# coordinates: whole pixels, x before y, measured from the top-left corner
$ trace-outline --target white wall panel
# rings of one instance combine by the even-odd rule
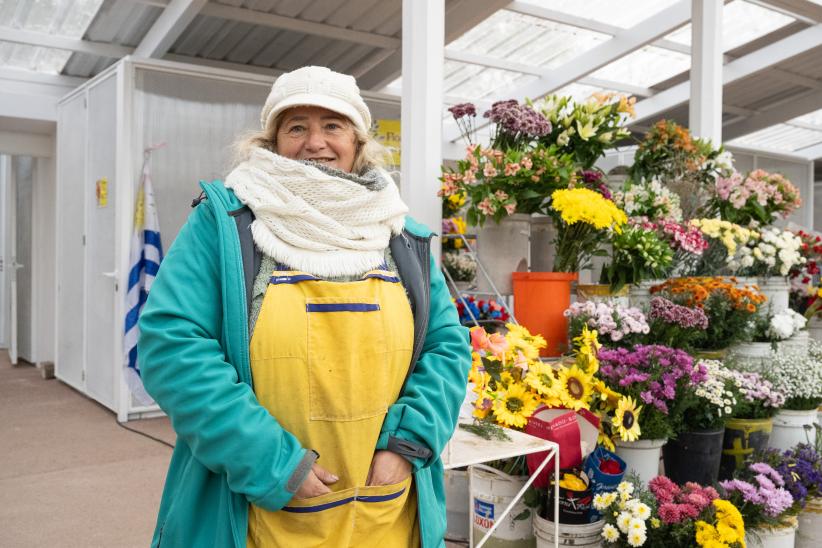
[[[14,176],[16,187],[16,204],[14,205],[16,214],[16,261],[20,266],[16,271],[17,287],[17,330],[18,352],[19,357],[29,362],[34,362],[32,339],[33,332],[32,297],[32,198],[35,175],[35,160],[29,156],[16,156],[12,158]]]

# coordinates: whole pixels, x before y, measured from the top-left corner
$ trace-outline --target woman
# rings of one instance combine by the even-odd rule
[[[438,456],[453,432],[471,361],[467,331],[460,326],[443,279],[430,257],[430,231],[410,218],[393,181],[379,166],[380,148],[368,135],[372,119],[353,78],[318,67],[306,67],[281,76],[274,85],[261,115],[262,132],[240,143],[241,160],[223,183],[202,184],[204,196],[181,230],[162,265],[140,319],[139,357],[144,386],[168,415],[177,435],[152,546],[239,546],[266,547],[351,546],[441,546],[445,528],[443,469]]]

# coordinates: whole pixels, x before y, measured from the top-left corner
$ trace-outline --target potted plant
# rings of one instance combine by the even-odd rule
[[[700,231],[708,244],[698,261],[691,265],[691,270],[687,273],[692,276],[713,276],[719,274],[732,273],[742,268],[749,268],[755,263],[752,255],[743,251],[749,243],[757,240],[759,236],[755,231],[730,222],[714,218],[698,218],[690,220],[689,224]]]
[[[766,548],[793,547],[797,520],[790,514],[794,501],[790,492],[784,488],[784,479],[767,463],[759,461],[749,463],[735,474],[735,479],[721,481],[719,485],[724,496],[738,508],[746,525],[746,542],[748,546]]]
[[[692,358],[684,351],[660,345],[637,345],[632,348],[601,349],[598,355],[600,363],[598,375],[608,387],[634,399],[641,407],[630,406],[627,410],[631,421],[635,421],[639,428],[639,435],[627,441],[621,440],[617,441],[617,454],[625,460],[629,469],[634,471],[643,482],[657,476],[660,450],[667,440],[675,434],[675,423],[681,412],[680,405],[683,400],[683,391],[689,386],[694,386],[704,381],[706,374],[704,368],[695,366]],[[640,408],[642,412],[636,420],[636,413]],[[622,429],[630,425],[625,424],[623,415]]]
[[[768,367],[772,351],[807,354],[808,348],[808,339],[805,329],[807,319],[789,308],[777,313],[760,314],[754,317],[752,341],[734,344],[729,350],[729,354],[735,361],[744,363],[743,368],[750,370],[757,370]]]
[[[676,436],[669,440],[663,448],[663,458],[666,475],[676,483],[682,485],[688,482],[692,482],[709,485],[717,481],[722,452],[725,423],[732,415],[736,404],[736,398],[732,385],[732,381],[725,373],[723,363],[715,360],[700,360],[697,365],[706,372],[705,379],[698,385],[684,387],[681,420]]]
[[[650,328],[642,311],[632,307],[624,307],[617,304],[591,301],[574,303],[564,312],[569,322],[569,335],[571,339],[579,337],[585,328],[596,330],[599,341],[609,347],[618,346],[630,347],[640,341],[641,336],[649,334]]]
[[[772,375],[774,387],[785,396],[785,403],[775,415],[773,431],[769,443],[771,447],[786,450],[806,441],[815,442],[815,426],[817,422],[817,409],[822,402],[822,344],[812,341],[809,346],[810,350],[808,354],[789,354],[774,352],[771,356],[768,368]]]
[[[715,214],[724,220],[745,226],[757,227],[770,225],[779,218],[786,218],[801,205],[800,193],[796,187],[781,174],[767,172],[761,168],[750,172],[745,176],[734,170],[730,176],[717,178],[707,209],[710,214]]]

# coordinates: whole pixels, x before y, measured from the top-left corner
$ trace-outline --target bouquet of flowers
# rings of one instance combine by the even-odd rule
[[[443,233],[442,246],[443,250],[461,250],[464,246],[463,238],[459,235],[466,235],[466,223],[464,218],[457,216],[449,218],[443,218],[442,223],[442,235]],[[474,237],[466,237],[469,242],[473,244]]]
[[[694,363],[692,358],[684,351],[658,345],[638,345],[632,349],[600,349],[599,354],[600,366],[598,374],[608,386],[645,404],[644,409],[637,424],[641,432],[641,439],[660,439],[672,437],[683,410],[681,406],[685,389],[689,387],[695,387],[706,379],[707,373],[703,365]],[[617,429],[630,431],[629,424],[616,424]],[[637,408],[631,408],[627,411],[634,412]]]
[[[759,237],[750,239],[745,246],[739,248],[740,255],[728,261],[728,267],[733,271],[746,276],[787,276],[791,270],[803,264],[805,259],[800,252],[802,242],[800,238],[789,231],[772,227],[765,228],[759,233]]]
[[[779,217],[786,218],[801,205],[800,193],[796,187],[782,175],[769,173],[758,168],[745,176],[735,171],[730,176],[717,178],[712,196],[708,206],[709,212],[718,214],[722,219],[745,226],[761,226],[770,224]]]
[[[449,273],[455,281],[462,281],[469,282],[475,279],[477,266],[473,258],[468,253],[451,252],[447,252],[442,254],[442,265]]]
[[[631,179],[635,181],[657,178],[662,181],[680,197],[680,204],[685,218],[692,218],[705,206],[718,177],[730,175],[733,169],[731,154],[720,147],[715,149],[709,141],[693,138],[687,129],[669,120],[661,120],[652,127],[638,147],[630,173]]]
[[[651,297],[648,317],[650,328],[646,341],[650,344],[661,344],[666,346],[688,350],[703,336],[709,325],[709,320],[703,308],[679,305],[661,296]]]
[[[614,148],[619,140],[631,135],[625,126],[628,118],[635,116],[634,109],[635,98],[609,93],[596,93],[584,102],[577,102],[571,97],[549,95],[534,105],[551,123],[551,130],[540,137],[540,142],[547,146],[557,146],[559,154],[572,154],[576,163],[584,169],[589,169],[603,153],[607,149]]]
[[[555,241],[556,251],[554,272],[576,272],[588,266],[592,256],[600,254],[603,236],[608,230],[619,233],[627,220],[626,214],[612,202],[596,192],[585,188],[556,190],[551,196],[551,208],[557,232]]]
[[[737,371],[724,368],[717,372],[718,376],[731,380],[731,389],[734,393],[736,404],[733,413],[734,418],[747,419],[760,419],[773,417],[778,410],[784,405],[785,401],[784,395],[775,389],[770,381],[758,373]]]
[[[655,231],[659,238],[668,244],[673,253],[669,274],[686,275],[694,272],[705,251],[709,248],[709,244],[699,228],[688,223],[682,223],[665,220],[658,222],[652,222],[644,218],[636,218],[631,221],[646,229]]]
[[[599,340],[603,340],[610,346],[632,345],[640,336],[649,334],[649,326],[644,315],[641,310],[631,307],[625,307],[615,304],[590,301],[573,303],[563,314],[569,319],[569,334],[572,339],[579,337],[586,328],[596,330]]]
[[[594,495],[593,504],[594,509],[602,513],[605,521],[601,534],[607,546],[630,547],[643,546],[648,542],[648,546],[656,546],[660,539],[655,534],[655,530],[660,527],[660,521],[655,515],[656,506],[653,496],[637,482],[623,481],[617,486],[617,490]]]
[[[472,295],[463,295],[455,301],[460,321],[464,325],[473,325],[474,318],[478,321],[484,321],[493,320],[501,322],[507,322],[509,318],[509,314],[501,304],[497,302],[492,298],[487,300],[479,299]]]
[[[547,146],[538,142],[539,138],[551,132],[551,122],[527,105],[520,105],[514,100],[497,102],[483,115],[496,125],[488,148],[473,142],[476,112],[475,107],[469,103],[457,105],[449,109],[468,142],[465,159],[458,161],[456,170],[443,166],[439,195],[447,199],[454,195],[466,195],[469,203],[466,214],[469,225],[482,226],[488,217],[498,223],[503,217],[517,213],[547,213],[546,200],[554,190],[566,188],[576,179],[574,159],[571,154],[560,153],[558,146]]]
[[[701,231],[703,235],[708,241],[708,245],[692,272],[693,275],[713,275],[726,270],[734,270],[751,267],[754,263],[753,257],[744,251],[750,243],[756,242],[760,236],[757,232],[729,222],[717,219],[691,219],[690,224]]]
[[[719,277],[707,278],[694,277],[672,279],[652,288],[651,292],[665,297],[673,302],[690,308],[694,307],[701,308],[708,317],[708,326],[701,336],[695,337],[694,344],[703,349],[722,349],[737,341],[751,339],[751,321],[757,313],[761,305],[766,301],[766,297],[754,287],[738,288],[735,284],[736,279]]]
[[[822,496],[822,458],[817,447],[810,444],[799,444],[793,448],[783,452],[773,449],[768,449],[756,455],[758,459],[770,465],[782,478],[784,482],[784,488],[790,492],[795,504],[791,513],[797,513],[803,509],[808,499]],[[817,445],[821,442],[818,436]]]
[[[794,502],[790,492],[784,488],[785,483],[782,477],[770,466],[763,462],[751,462],[743,469],[737,472],[734,479],[719,482],[720,487],[724,493],[726,498],[730,501],[739,509],[747,528],[779,527],[784,525],[784,521]]]
[[[806,326],[807,320],[804,316],[790,309],[787,309],[780,312],[757,316],[755,320],[755,329],[754,340],[758,342],[768,342],[772,343],[772,347],[775,351],[777,342],[789,339],[800,332]]]
[[[600,279],[600,283],[611,285],[612,291],[618,291],[627,284],[636,284],[643,280],[663,278],[670,269],[673,258],[673,252],[669,244],[660,238],[656,231],[647,229],[641,226],[630,225],[621,231],[612,233],[610,239],[612,250],[611,259],[609,263],[603,266]]]
[[[618,207],[622,208],[629,217],[633,219],[639,218],[652,222],[659,222],[668,221],[677,223],[682,221],[682,213],[679,196],[664,186],[657,178],[636,182],[629,179],[625,184],[623,189],[614,194],[614,200]]]
[[[805,260],[804,264],[794,266],[789,273],[789,279],[791,286],[791,308],[801,313],[805,312],[812,303],[816,300],[817,284],[821,272],[819,264],[822,260],[822,236],[811,234],[800,230],[795,233],[801,241],[800,253]]]
[[[683,422],[685,431],[711,430],[722,427],[727,419],[731,418],[737,405],[734,382],[722,362],[715,360],[701,360],[697,363],[706,371],[706,377],[702,384],[687,389],[686,401]]]
[[[770,371],[775,389],[785,396],[784,409],[793,410],[809,410],[816,409],[822,402],[822,344],[812,340],[810,344],[810,351],[808,355],[787,354],[780,352],[772,352],[770,362]]]
[[[697,546],[709,548],[745,548],[746,544],[745,537],[745,522],[739,510],[732,502],[721,499],[716,499],[712,502],[711,511],[706,518],[695,523],[696,529],[695,539]]]
[[[445,219],[451,217],[457,216],[465,205],[466,201],[466,196],[464,192],[457,192],[442,199],[442,218]]]

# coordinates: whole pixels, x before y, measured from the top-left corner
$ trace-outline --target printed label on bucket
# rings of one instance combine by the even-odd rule
[[[474,524],[486,530],[492,528],[494,525],[494,504],[474,498]]]

